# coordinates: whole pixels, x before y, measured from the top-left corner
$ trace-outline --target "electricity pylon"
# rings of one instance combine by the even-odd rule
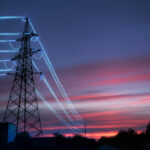
[[[3,119],[3,122],[7,122],[12,123],[17,126],[16,127],[16,133],[21,132],[31,132],[33,136],[37,136],[43,133],[42,132],[42,131],[40,118],[35,88],[34,84],[34,80],[33,75],[36,73],[40,73],[38,72],[33,72],[32,59],[32,55],[41,50],[32,50],[31,47],[30,41],[31,37],[36,36],[38,36],[37,35],[33,33],[29,33],[29,24],[28,17],[26,17],[25,25],[22,37],[16,40],[17,41],[21,43],[21,46],[19,51],[15,57],[12,60],[16,61],[17,64],[15,73],[8,73],[8,75],[13,75],[14,79],[10,95],[5,112]]]

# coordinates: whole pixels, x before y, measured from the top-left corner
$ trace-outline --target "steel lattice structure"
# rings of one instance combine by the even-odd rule
[[[21,38],[17,39],[17,41],[21,43],[21,46],[19,51],[15,57],[11,60],[15,60],[17,64],[16,71],[15,73],[8,73],[9,75],[13,75],[14,77],[13,85],[11,90],[9,99],[8,101],[6,110],[3,118],[3,122],[8,122],[12,123],[16,125],[16,133],[20,132],[31,131],[35,137],[43,133],[42,132],[42,131],[40,118],[35,88],[34,83],[34,79],[33,77],[34,73],[40,73],[38,72],[33,72],[32,59],[32,55],[40,50],[32,50],[31,47],[30,43],[31,37],[36,36],[38,36],[37,35],[33,33],[29,33],[29,22],[27,16],[26,18],[25,25],[23,33]]]
[[[42,71],[43,73],[38,84],[43,84],[44,88],[44,90],[47,90],[48,94],[50,94],[57,105],[60,109],[59,113],[50,103],[45,97],[44,93],[41,93],[40,88],[35,88],[35,91],[38,97],[42,102],[48,109],[50,111],[56,116],[59,121],[63,123],[66,127],[74,133],[77,133],[82,132],[81,129],[84,128],[84,121],[74,106],[67,94],[63,86],[56,73],[55,68],[54,68],[43,44],[39,36],[35,36],[37,32],[36,31],[31,21],[31,19],[28,19],[28,29],[30,26],[30,31],[34,32],[31,34],[27,32],[24,32],[23,37],[28,35],[30,40],[31,44],[36,44],[33,46],[38,46],[41,50],[40,54],[34,55],[33,54],[32,60],[33,68],[38,72]],[[3,54],[8,54],[18,53],[20,50],[20,46],[18,46],[17,41],[19,41],[22,43],[23,38],[16,41],[14,37],[15,36],[20,36],[23,34],[22,33],[12,31],[14,32],[4,32],[0,33],[0,39],[1,37],[0,44],[2,44],[3,49],[0,49],[0,53]],[[9,72],[14,72],[17,65],[16,60],[18,60],[17,56],[11,64],[11,58],[4,59],[4,56],[0,61],[0,65],[5,67],[1,68],[0,69],[0,77],[2,76],[6,76],[8,71]],[[23,23],[27,21],[25,16],[0,16],[0,22],[11,20],[17,22],[15,21],[19,21],[19,23]],[[48,79],[49,76],[54,82],[59,93],[64,101],[60,101],[60,99],[58,95],[53,88]],[[48,70],[49,75],[48,76],[46,75],[45,77],[45,70],[41,70],[46,67]],[[31,50],[31,55],[36,52],[36,51]],[[67,107],[67,109],[64,107],[63,102]],[[41,65],[36,64],[39,63],[45,63]],[[15,74],[9,73],[10,75],[14,75],[15,77]],[[8,44],[9,48],[5,48]],[[8,111],[4,113],[7,115]],[[8,120],[4,119],[2,119],[6,121]],[[29,131],[31,134],[30,130],[26,130]],[[4,42],[5,46],[3,46]],[[11,112],[10,115],[12,117]]]

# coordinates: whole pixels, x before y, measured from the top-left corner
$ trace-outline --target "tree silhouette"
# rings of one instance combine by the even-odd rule
[[[150,122],[149,122],[146,129],[146,134],[150,136]]]

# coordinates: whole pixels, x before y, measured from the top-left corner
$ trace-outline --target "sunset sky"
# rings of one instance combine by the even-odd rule
[[[108,136],[115,135],[119,130],[123,129],[132,128],[138,131],[144,131],[146,125],[150,120],[150,0],[11,0],[1,0],[0,5],[0,16],[29,16],[42,41],[60,80],[64,87],[70,99],[79,113],[87,123],[87,136],[97,138],[101,136]],[[44,136],[48,136],[57,131],[70,135],[73,133],[65,128],[63,124],[50,112],[45,104],[39,100],[39,105]],[[13,79],[12,77],[5,76],[0,78],[0,118],[1,120],[5,109]],[[60,109],[46,88],[42,88],[42,84],[38,76],[35,84],[47,100],[57,111],[61,113]],[[22,32],[23,28],[21,23],[17,31],[13,31],[16,22],[4,24],[0,22],[0,32],[8,32],[4,29],[11,29],[10,32]],[[57,95],[58,92],[53,82],[49,76],[48,71],[44,63],[39,65],[45,75],[46,74]],[[9,57],[0,55],[0,59]],[[62,101],[63,106],[67,108],[66,104]],[[4,66],[0,65],[1,69]]]

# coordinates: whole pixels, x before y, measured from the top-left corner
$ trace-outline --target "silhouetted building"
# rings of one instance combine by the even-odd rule
[[[16,137],[15,130],[15,126],[13,124],[9,123],[0,123],[0,145],[5,145],[11,142],[14,142],[15,140],[15,135]]]

